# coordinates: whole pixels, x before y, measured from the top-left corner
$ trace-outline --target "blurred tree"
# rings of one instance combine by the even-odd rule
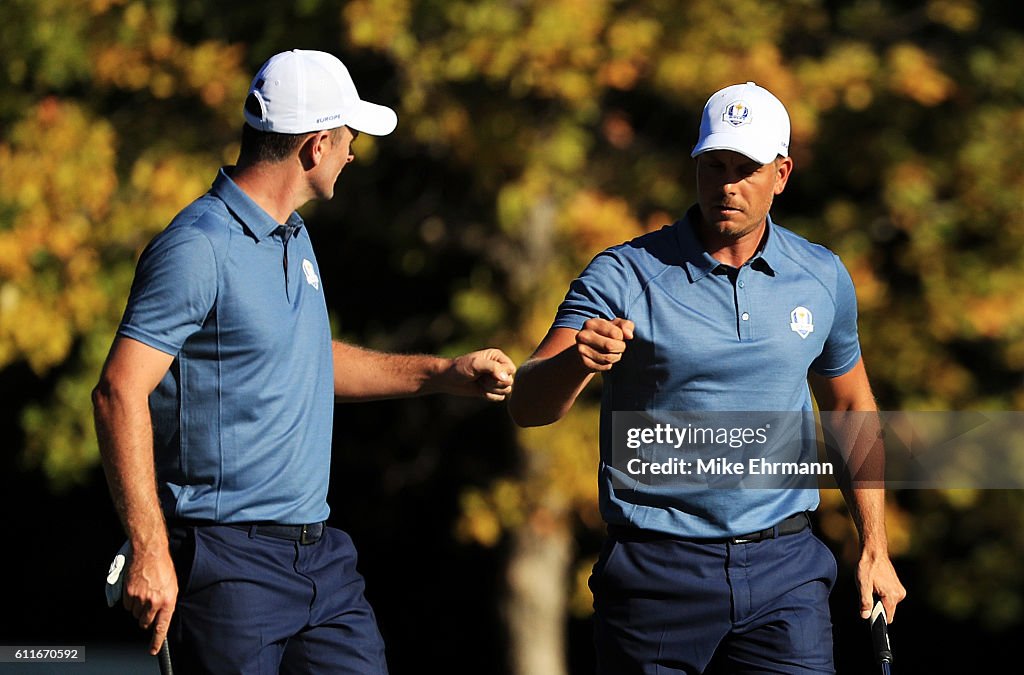
[[[0,122],[4,130],[0,145],[0,367],[25,360],[39,376],[58,366],[62,374],[51,401],[28,406],[23,416],[29,464],[41,464],[58,486],[78,480],[99,460],[91,425],[90,393],[121,311],[137,253],[183,204],[201,193],[225,149],[225,130],[232,128],[246,85],[239,48],[214,41],[188,45],[175,33],[176,2],[58,1],[15,1],[0,5],[0,48],[6,56],[0,78],[9,94],[0,105]],[[206,133],[222,140],[212,145]]]
[[[361,93],[399,108],[399,132],[385,144],[361,136],[357,152],[365,166],[344,180],[346,234],[360,243],[347,251],[331,234],[317,240],[337,253],[334,288],[384,269],[390,285],[346,296],[337,331],[378,347],[462,349],[496,341],[521,361],[540,340],[568,283],[597,251],[677,219],[693,198],[690,149],[707,94],[728,84],[752,79],[776,92],[791,109],[796,176],[774,210],[777,221],[840,252],[857,284],[865,358],[883,408],[1020,408],[1024,403],[1024,297],[1017,289],[1024,267],[1024,168],[1024,45],[1020,15],[1010,4],[969,0],[790,0],[780,3],[642,0],[377,0],[223,3],[163,0],[11,0],[0,4],[0,79],[6,95],[0,100],[0,368],[21,363],[55,382],[49,400],[21,402],[27,461],[44,467],[56,486],[80,480],[97,459],[87,398],[120,315],[137,253],[179,208],[204,190],[218,165],[234,160],[240,106],[251,71],[271,52],[296,46],[336,50],[371,83]],[[458,533],[485,546],[506,542],[510,558],[503,601],[514,673],[565,673],[565,613],[590,611],[585,579],[594,554],[574,543],[602,526],[596,508],[596,399],[591,392],[563,422],[515,434],[515,468],[492,482],[464,490]],[[1021,536],[993,536],[977,547],[964,532],[1022,532],[1020,494],[931,492],[899,495],[889,512],[894,552],[913,560],[921,588],[941,588],[966,570],[968,581],[927,601],[947,615],[1005,627],[1023,620],[1024,570],[1010,563],[1024,552]],[[820,521],[836,547],[850,541],[850,524],[837,494],[825,493]],[[309,219],[333,224],[341,205],[318,206]]]

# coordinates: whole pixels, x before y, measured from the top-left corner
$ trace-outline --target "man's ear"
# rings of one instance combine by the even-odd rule
[[[299,151],[299,157],[304,169],[307,171],[319,165],[324,155],[328,149],[325,143],[328,143],[329,131],[319,131],[311,134],[301,145]]]
[[[779,157],[775,161],[775,179],[774,194],[778,195],[782,193],[792,172],[794,164],[792,157]]]

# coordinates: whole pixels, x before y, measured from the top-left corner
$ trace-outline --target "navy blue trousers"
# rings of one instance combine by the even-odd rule
[[[595,644],[600,675],[695,675],[705,673],[747,674],[752,673],[834,673],[832,631],[828,598],[836,577],[836,562],[829,549],[808,530],[752,543],[708,543],[665,537],[609,536],[589,582],[595,598]]]
[[[175,672],[262,675],[282,673],[338,673],[370,675],[387,674],[383,643],[373,613],[364,596],[364,581],[356,569],[357,554],[349,536],[340,530],[326,527],[320,540],[310,545],[261,535],[221,525],[170,527],[172,553],[179,578],[179,596],[168,638]]]

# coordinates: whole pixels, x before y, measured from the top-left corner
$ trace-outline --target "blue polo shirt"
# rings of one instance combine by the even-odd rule
[[[736,536],[768,528],[789,515],[818,506],[817,489],[689,489],[683,490],[613,489],[612,418],[615,411],[667,412],[680,411],[789,411],[810,413],[813,409],[807,378],[809,370],[831,378],[851,370],[860,359],[855,292],[850,276],[835,254],[769,221],[766,242],[757,255],[737,270],[721,264],[705,251],[693,229],[700,212],[694,207],[681,221],[600,253],[571,285],[552,325],[579,330],[588,318],[625,318],[635,322],[635,334],[620,362],[604,374],[601,413],[600,507],[606,522],[694,538]]]
[[[333,408],[333,372],[330,328],[319,270],[306,229],[296,212],[282,226],[250,199],[222,168],[210,191],[185,208],[149,245],[140,259],[119,334],[174,356],[171,367],[150,398],[159,495],[166,516],[222,522],[268,521],[285,524],[311,523],[326,519]]]

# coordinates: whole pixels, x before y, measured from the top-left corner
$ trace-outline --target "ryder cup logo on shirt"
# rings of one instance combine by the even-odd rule
[[[310,260],[303,258],[302,267],[307,283],[315,289],[319,290],[320,281]]]
[[[739,126],[750,123],[751,119],[751,112],[749,107],[742,101],[735,101],[727,106],[723,114],[723,121],[735,126]]]
[[[791,321],[790,326],[792,331],[796,332],[801,338],[805,339],[814,329],[812,312],[803,306],[799,306],[791,311]]]

